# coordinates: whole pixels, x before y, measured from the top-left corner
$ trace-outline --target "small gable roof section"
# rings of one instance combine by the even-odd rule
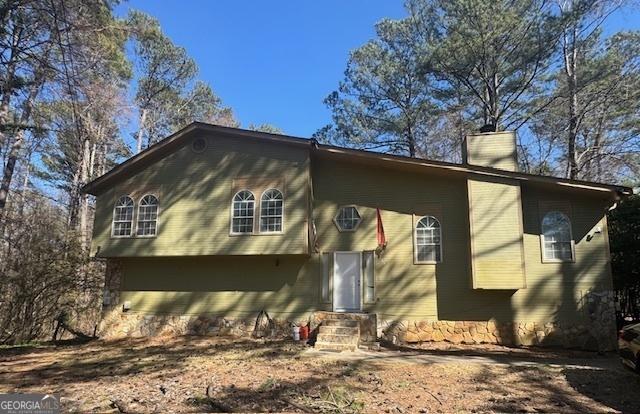
[[[617,198],[633,194],[632,188],[623,186],[560,178],[508,171],[493,168],[392,155],[362,150],[352,149],[329,145],[319,144],[315,140],[285,135],[239,129],[198,122],[194,122],[115,167],[108,172],[85,185],[82,190],[93,195],[99,195],[123,179],[138,172],[180,148],[193,134],[205,132],[234,138],[253,139],[274,144],[291,145],[306,148],[319,156],[392,168],[411,170],[429,170],[445,173],[514,179],[537,184],[569,187],[574,189],[608,193]]]

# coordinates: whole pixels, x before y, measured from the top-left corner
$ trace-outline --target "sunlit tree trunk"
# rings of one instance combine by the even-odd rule
[[[143,141],[144,132],[147,115],[147,110],[143,109],[141,113],[139,129],[137,137],[137,149],[136,153],[140,153],[142,151]]]

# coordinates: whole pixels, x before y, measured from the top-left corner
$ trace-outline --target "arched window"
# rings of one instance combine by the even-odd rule
[[[157,197],[153,195],[146,195],[140,200],[137,219],[137,236],[155,236],[157,232],[157,224],[159,203]]]
[[[253,233],[254,223],[254,211],[255,199],[253,194],[250,191],[244,190],[235,194],[232,205],[232,233],[236,234]]]
[[[441,237],[441,227],[439,222],[434,216],[424,216],[417,222],[415,230],[415,259],[416,263],[436,263],[440,262],[442,258]]]
[[[571,229],[571,224],[569,218],[564,214],[558,211],[552,211],[545,214],[542,223],[542,240],[543,260],[548,261],[573,261],[573,243]]]
[[[265,191],[261,197],[260,204],[260,232],[281,232],[283,225],[283,195],[278,189],[270,189]]]
[[[129,196],[121,196],[115,204],[113,213],[112,236],[117,237],[128,237],[132,235],[133,220],[134,202]]]

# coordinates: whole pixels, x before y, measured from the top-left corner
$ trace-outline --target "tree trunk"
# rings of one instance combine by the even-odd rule
[[[495,72],[491,78],[489,90],[489,103],[490,107],[489,122],[490,124],[495,126],[495,130],[498,130],[499,117],[498,92],[498,77]]]
[[[26,195],[28,188],[30,178],[31,168],[31,156],[29,156],[26,161],[26,170],[24,176],[22,187],[20,194],[20,202],[18,211],[18,215],[22,220],[24,216],[24,210],[26,203]]]
[[[595,167],[594,181],[602,181],[602,156],[601,158],[602,147],[601,149],[603,135],[605,130],[605,121],[607,112],[605,104],[598,121],[598,125],[594,139],[593,148],[594,153],[593,158]]]
[[[2,97],[0,101],[0,149],[3,148],[7,138],[3,127],[7,124],[9,117],[9,110],[11,97],[14,92],[13,87],[15,71],[15,53],[20,39],[20,35],[14,31],[12,38],[12,45],[10,55],[7,63],[6,64],[6,75],[2,82],[0,89],[2,92]]]
[[[95,162],[97,149],[97,145],[95,141],[92,146],[90,154],[90,158],[88,170],[88,181],[89,181],[93,178],[95,169]]]
[[[144,130],[147,114],[147,110],[143,108],[141,115],[139,129],[137,137],[137,152],[135,153],[140,153],[142,150],[142,145]]]
[[[35,75],[33,83],[29,92],[23,104],[22,114],[19,119],[19,129],[12,144],[8,153],[7,162],[3,174],[2,180],[0,184],[0,235],[4,235],[4,222],[5,208],[16,164],[25,139],[25,129],[31,119],[31,115],[35,101],[44,83],[44,73],[40,72]]]
[[[89,173],[89,164],[91,160],[91,144],[89,138],[85,138],[83,141],[82,159],[79,166],[80,168],[79,177],[80,177],[76,193],[78,198],[79,212],[79,226],[81,242],[81,248],[86,249],[88,242],[88,226],[89,222],[88,215],[88,196],[80,190],[80,187],[88,181]]]
[[[20,151],[23,145],[24,139],[24,130],[20,130],[16,135],[15,139],[9,151],[7,163],[4,169],[2,180],[0,184],[0,234],[4,234],[4,213],[7,200],[9,193],[11,183]]]
[[[569,99],[568,130],[567,128],[567,150],[568,172],[568,178],[573,179],[577,178],[579,170],[578,168],[576,144],[578,133],[578,116],[577,75],[576,71],[577,65],[577,29],[574,25],[571,29],[570,40],[567,39],[567,31],[565,30],[563,50],[564,55],[565,71],[567,79]]]
[[[567,153],[569,168],[569,178],[573,179],[577,178],[578,170],[576,148],[576,143],[578,132],[577,105],[578,105],[576,82],[575,72],[569,75],[569,92],[570,96],[569,107],[568,142]]]
[[[103,145],[103,149],[100,155],[99,167],[100,175],[104,175],[106,172],[107,166],[107,162],[108,144],[105,142]]]
[[[77,194],[77,189],[79,188],[80,172],[80,168],[76,168],[73,176],[71,184],[71,188],[69,196],[70,197],[69,201],[68,214],[67,227],[70,229],[74,229],[77,227],[78,215],[79,211],[79,206]]]
[[[414,158],[416,154],[416,145],[415,138],[412,131],[411,127],[409,127],[407,131],[407,138],[406,136],[409,155],[412,158]]]

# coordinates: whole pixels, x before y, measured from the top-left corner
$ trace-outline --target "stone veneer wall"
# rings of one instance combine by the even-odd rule
[[[565,323],[549,322],[545,323],[527,322],[472,321],[399,321],[379,320],[378,325],[378,337],[393,343],[411,343],[431,341],[445,341],[453,343],[479,344],[483,343],[513,346],[529,345],[575,348],[598,351],[616,350],[615,306],[613,292],[603,291],[599,292],[585,292],[577,306],[584,316],[584,323]]]
[[[119,305],[120,291],[122,280],[122,266],[120,261],[116,259],[107,259],[106,263],[105,278],[105,283],[103,291],[103,317],[114,308]]]
[[[124,312],[118,308],[107,312],[101,322],[99,329],[100,338],[111,339],[126,337],[189,335],[232,336],[243,337],[253,335],[256,319],[235,319],[212,315],[150,315],[128,312]],[[270,329],[262,329],[260,336],[283,337],[291,335],[291,323],[288,321],[275,319]]]

